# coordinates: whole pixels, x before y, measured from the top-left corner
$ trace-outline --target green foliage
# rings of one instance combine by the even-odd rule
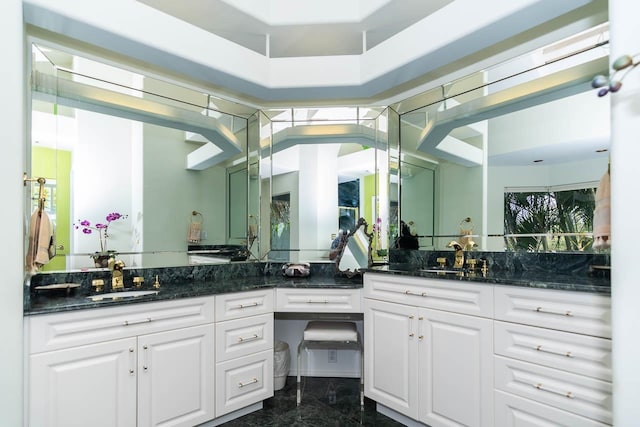
[[[592,250],[593,238],[590,234],[593,230],[593,212],[595,208],[595,188],[565,191],[505,193],[504,198],[504,219],[505,243],[507,250],[524,250],[533,252],[578,251],[588,251]]]

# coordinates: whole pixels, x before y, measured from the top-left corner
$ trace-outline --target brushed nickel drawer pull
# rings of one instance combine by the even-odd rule
[[[410,290],[407,290],[403,293],[406,295],[419,296],[426,297],[427,295],[427,293],[425,292],[420,293],[414,292]]]
[[[246,383],[239,382],[238,385],[239,388],[242,388],[248,385],[258,383],[258,379],[254,377],[252,380]]]
[[[537,312],[549,314],[553,314],[558,315],[572,317],[573,313],[569,310],[562,312],[555,311],[543,309],[542,307],[538,307],[534,310]]]
[[[131,321],[126,320],[123,322],[123,326],[135,325],[136,324],[148,323],[152,321],[152,320],[149,316],[149,318]]]
[[[309,304],[328,304],[329,302],[329,300],[311,300],[311,299],[306,302]]]
[[[241,309],[251,307],[255,307],[259,305],[261,305],[257,302],[252,302],[254,303],[244,304],[239,304],[237,307]]]
[[[547,353],[564,356],[567,357],[573,357],[571,352],[569,351],[565,352],[547,349],[543,348],[543,346],[541,345],[537,345],[535,349],[535,350]]]
[[[243,342],[257,339],[259,338],[258,334],[254,334],[250,337],[245,338],[241,337],[238,337],[238,342]]]
[[[547,388],[543,388],[543,385],[540,383],[536,383],[538,384],[532,385],[537,389],[543,391],[566,397],[571,399],[575,398],[575,397],[571,391],[564,392],[560,392],[552,389]]]

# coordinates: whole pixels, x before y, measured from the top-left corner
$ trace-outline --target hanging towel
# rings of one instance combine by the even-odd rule
[[[199,243],[201,239],[202,223],[195,222],[191,222],[189,225],[188,241],[191,243]]]
[[[34,273],[38,271],[41,267],[49,262],[51,256],[54,243],[51,222],[46,212],[36,209],[32,215],[30,221],[29,244],[26,259],[26,267],[29,272]]]
[[[594,239],[593,248],[598,250],[610,248],[611,240],[611,222],[610,199],[610,175],[608,170],[601,179],[595,194],[595,207],[593,221],[593,235]]]

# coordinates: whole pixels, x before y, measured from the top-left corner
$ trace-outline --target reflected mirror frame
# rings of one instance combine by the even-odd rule
[[[341,239],[338,248],[338,254],[335,260],[335,272],[346,276],[347,277],[351,278],[357,275],[362,275],[364,269],[370,268],[373,264],[371,243],[372,241],[373,234],[367,231],[368,224],[364,218],[360,218],[352,231],[345,237]],[[340,265],[344,254],[350,240],[357,238],[356,233],[360,233],[364,235],[366,239],[366,254],[360,253],[361,257],[365,255],[367,260],[366,265],[361,265],[357,268],[353,270],[349,269],[340,270]]]

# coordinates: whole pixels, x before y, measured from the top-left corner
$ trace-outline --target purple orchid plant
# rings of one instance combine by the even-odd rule
[[[99,236],[100,248],[100,252],[104,252],[107,251],[107,243],[109,235],[108,230],[111,223],[118,220],[125,219],[129,216],[125,215],[116,212],[112,212],[105,216],[106,223],[97,223],[93,226],[89,220],[77,220],[74,226],[76,230],[81,229],[84,234],[92,234],[95,230]]]

